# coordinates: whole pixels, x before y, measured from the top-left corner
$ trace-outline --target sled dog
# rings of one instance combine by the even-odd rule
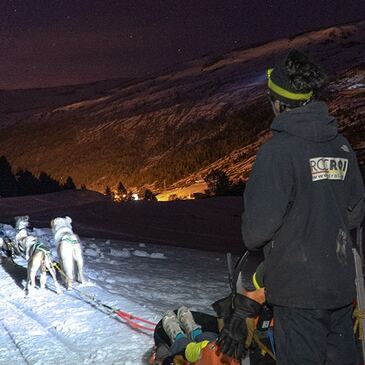
[[[0,224],[0,250],[5,256],[9,258],[13,258],[14,254],[14,239],[12,232],[10,233],[8,228],[7,227],[6,229],[4,224]],[[2,255],[0,260],[1,261],[3,256]]]
[[[8,236],[4,235],[5,236],[0,236],[0,249],[3,254],[8,258],[13,258],[14,254],[14,245],[10,238]],[[2,261],[3,256],[1,256],[1,260],[0,261]]]
[[[57,246],[57,250],[60,261],[61,267],[65,275],[64,279],[68,290],[72,289],[72,286],[74,278],[74,267],[76,263],[78,279],[81,283],[85,283],[83,272],[83,260],[81,243],[79,237],[73,232],[71,222],[72,224],[72,219],[67,216],[65,218],[59,217],[56,218],[51,221],[51,226],[54,237],[55,243]]]
[[[49,271],[54,281],[57,293],[61,295],[62,291],[56,278],[56,274],[55,270],[53,266],[49,248],[38,240],[29,248],[28,252],[29,256],[28,261],[27,274],[26,293],[28,294],[34,289],[35,285],[35,277],[39,269],[41,270],[40,285],[41,289],[45,288],[46,281],[47,275],[47,270]]]
[[[30,234],[27,229],[29,226],[29,216],[21,216],[19,217],[15,217],[16,223],[16,234],[14,242],[14,252],[27,260],[27,274],[26,293],[29,294],[35,286],[35,277],[39,269],[41,269],[40,287],[44,289],[46,282],[47,269],[49,271],[55,283],[57,293],[61,293],[61,290],[57,280],[55,271],[53,267],[49,248],[42,243],[38,238]]]
[[[15,219],[16,223],[15,225],[16,233],[14,241],[14,251],[15,255],[20,256],[28,261],[29,258],[29,250],[31,246],[36,243],[38,239],[34,236],[29,234],[28,228],[30,223],[29,220],[29,216],[16,216]]]

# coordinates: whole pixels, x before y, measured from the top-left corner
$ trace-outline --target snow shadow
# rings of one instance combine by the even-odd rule
[[[1,264],[4,269],[14,281],[18,287],[24,290],[24,286],[23,283],[26,282],[27,278],[27,268],[26,268],[15,263],[9,258],[5,257],[1,257]]]

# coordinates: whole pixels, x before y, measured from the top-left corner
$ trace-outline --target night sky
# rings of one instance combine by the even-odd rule
[[[218,55],[230,50],[324,27],[365,19],[365,0],[296,0],[278,1],[262,0],[53,0],[0,0],[0,39],[1,45],[0,88],[24,88],[71,84],[103,79],[140,77],[205,54]]]

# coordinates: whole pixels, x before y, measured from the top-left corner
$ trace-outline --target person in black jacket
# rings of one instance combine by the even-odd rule
[[[352,323],[352,305],[356,296],[354,263],[350,230],[361,225],[364,213],[364,187],[356,156],[347,140],[338,132],[336,119],[329,115],[326,103],[316,100],[320,89],[324,84],[327,76],[300,51],[292,50],[272,68],[268,70],[268,93],[276,116],[271,126],[273,136],[259,151],[244,194],[244,211],[242,217],[242,236],[247,249],[263,248],[265,257],[265,285],[268,302],[274,307],[274,332],[278,365],[334,364],[343,365],[358,365]],[[240,332],[231,323],[232,330],[226,340],[239,340]]]

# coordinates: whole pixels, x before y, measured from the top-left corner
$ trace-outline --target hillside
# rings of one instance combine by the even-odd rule
[[[106,185],[114,186],[121,180],[128,187],[148,185],[154,189],[172,189],[201,183],[203,175],[212,168],[223,168],[232,178],[247,177],[257,148],[269,135],[267,131],[272,119],[270,107],[264,96],[265,70],[275,57],[294,47],[308,52],[332,77],[339,76],[331,85],[329,97],[331,109],[341,122],[341,127],[358,148],[363,147],[364,127],[360,120],[364,108],[363,101],[364,88],[365,22],[327,29],[273,42],[247,50],[237,50],[218,58],[205,57],[180,66],[176,71],[141,80],[115,80],[86,85],[47,89],[7,91],[0,92],[0,154],[6,155],[15,168],[27,168],[36,173],[45,170],[61,181],[71,174],[77,184],[86,184],[88,188],[103,191]]]
[[[365,112],[365,63],[361,65],[338,75],[336,79],[329,84],[327,97],[330,113],[336,116],[338,121],[339,129],[349,140],[357,153],[361,166],[365,172],[365,125],[363,121]],[[247,180],[258,149],[271,135],[269,129],[265,129],[258,134],[254,142],[234,150],[223,157],[185,177],[173,184],[171,188],[161,194],[159,199],[167,200],[169,196],[175,195],[179,197],[188,196],[195,192],[203,191],[207,187],[201,178],[214,169],[224,170],[229,175],[232,180],[237,180],[240,178]]]

